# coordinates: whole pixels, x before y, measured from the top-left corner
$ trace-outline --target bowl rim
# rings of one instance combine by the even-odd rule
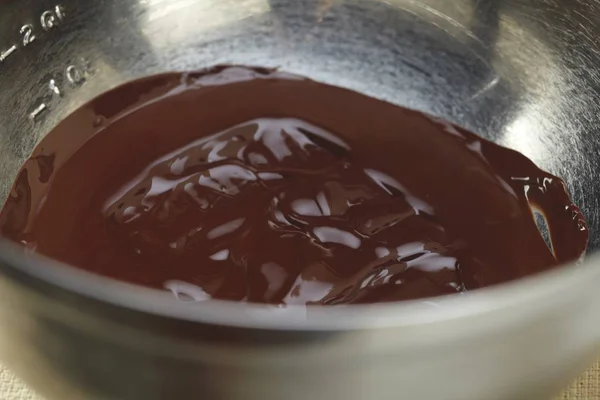
[[[8,269],[16,279],[28,287],[31,279],[68,292],[75,295],[143,314],[152,318],[165,318],[220,326],[281,331],[346,331],[370,329],[423,327],[428,326],[439,330],[439,325],[444,324],[444,337],[451,337],[468,331],[473,334],[474,324],[465,325],[465,321],[480,320],[483,329],[493,329],[554,310],[559,305],[577,298],[584,292],[586,285],[592,286],[600,280],[600,254],[590,255],[584,262],[566,264],[531,276],[462,294],[454,294],[425,299],[363,305],[323,306],[290,305],[280,306],[219,300],[211,300],[200,302],[186,302],[178,300],[168,291],[143,287],[99,275],[29,252],[24,253],[22,247],[5,239],[0,238],[0,276]]]

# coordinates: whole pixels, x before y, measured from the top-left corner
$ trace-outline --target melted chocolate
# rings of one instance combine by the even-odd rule
[[[448,123],[354,92],[275,71],[242,67],[217,67],[201,73],[164,75],[133,82],[104,94],[66,119],[42,141],[20,172],[0,217],[1,234],[45,255],[96,273],[145,286],[171,290],[182,299],[206,300],[210,298],[278,304],[337,304],[404,300],[466,291],[523,277],[581,257],[587,244],[587,229],[579,209],[572,204],[560,179],[544,172],[519,153],[498,146]],[[533,219],[532,206],[544,213],[551,232],[553,252],[548,248]]]

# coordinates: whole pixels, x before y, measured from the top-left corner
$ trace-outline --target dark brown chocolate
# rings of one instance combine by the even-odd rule
[[[494,144],[450,124],[351,91],[280,72],[256,68],[223,66],[199,73],[156,76],[131,83],[104,94],[66,119],[42,141],[22,170],[0,216],[1,234],[45,255],[95,273],[146,286],[171,290],[183,299],[205,300],[211,298],[277,304],[322,304],[365,303],[420,298],[466,291],[523,277],[583,256],[589,234],[579,209],[570,202],[562,180],[542,171],[519,153]],[[548,248],[533,219],[532,206],[544,213],[551,232],[553,252]]]

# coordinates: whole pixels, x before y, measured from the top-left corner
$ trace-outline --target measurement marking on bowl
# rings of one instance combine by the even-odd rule
[[[34,28],[32,24],[27,24],[22,26],[20,30],[20,34],[23,36],[23,46],[25,47],[32,43],[36,40],[36,36],[33,32]]]
[[[53,79],[51,79],[49,83],[49,87],[52,92],[57,95],[57,96],[62,97],[62,93],[60,89],[57,85],[55,80]]]
[[[20,38],[19,47],[17,44],[13,44],[4,51],[0,50],[0,65],[9,57],[17,52],[17,51],[30,45],[39,38],[39,34],[36,32],[36,26],[32,23],[25,23],[20,28],[18,32]],[[39,18],[39,22],[42,30],[47,32],[63,24],[66,15],[64,7],[60,5],[56,5],[52,9],[44,11]],[[38,26],[37,31],[40,32],[40,28]]]
[[[67,67],[65,71],[65,74],[67,79],[73,86],[77,86],[81,85],[85,81],[85,77],[82,72],[82,69],[76,67],[76,66],[72,65],[68,67]],[[89,66],[85,65],[84,64],[83,70],[85,71]]]
[[[40,101],[29,114],[30,120],[35,121],[48,111],[52,111],[52,104],[63,98],[68,92],[69,88],[76,89],[82,86],[93,73],[90,62],[83,57],[78,63],[67,66],[60,75],[50,79],[46,88],[47,92],[42,97]]]
[[[15,44],[8,49],[0,53],[0,62],[2,62],[6,60],[9,56],[16,52],[18,48],[17,47]]]
[[[62,6],[58,5],[52,10],[45,11],[41,16],[40,21],[43,29],[47,31],[57,26],[63,21],[64,17],[64,10]]]
[[[39,105],[29,114],[30,119],[34,120],[39,116],[45,111],[48,109],[47,105],[44,103],[43,103]]]

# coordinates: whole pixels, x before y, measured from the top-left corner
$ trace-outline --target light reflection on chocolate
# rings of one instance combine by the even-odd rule
[[[353,92],[284,73],[258,68],[221,66],[199,73],[161,75],[134,82],[102,95],[69,117],[42,141],[20,173],[0,217],[1,234],[43,254],[93,272],[129,282],[172,291],[183,301],[204,301],[212,298],[276,304],[322,304],[367,303],[421,298],[466,291],[523,277],[580,257],[585,251],[588,230],[578,208],[570,202],[562,180],[542,171],[521,154],[496,145],[442,121]],[[554,254],[549,250],[532,217],[532,205],[543,211],[552,233]]]

